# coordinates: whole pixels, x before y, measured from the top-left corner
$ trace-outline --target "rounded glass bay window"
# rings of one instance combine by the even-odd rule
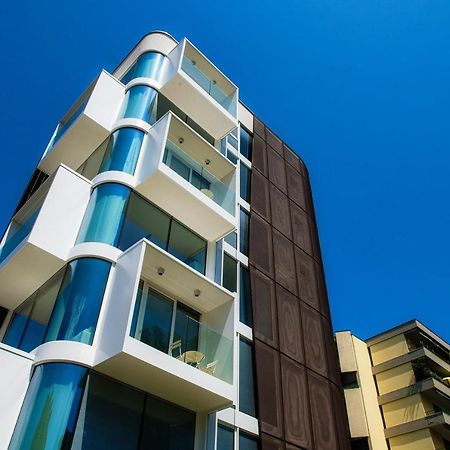
[[[142,77],[147,78],[152,78],[157,81],[160,81],[161,76],[162,72],[162,67],[164,62],[165,56],[160,53],[149,51],[151,52],[146,52],[140,55],[137,60],[121,79],[122,84],[126,84],[133,79]]]
[[[127,91],[121,115],[121,118],[134,118],[142,120],[152,125],[156,120],[156,109],[157,91],[148,86],[142,85],[137,85],[132,87]]]

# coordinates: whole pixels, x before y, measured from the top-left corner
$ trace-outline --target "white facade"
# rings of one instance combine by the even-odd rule
[[[240,321],[240,268],[248,265],[248,257],[239,251],[241,210],[249,212],[250,204],[239,196],[241,164],[251,170],[251,162],[239,152],[239,121],[252,133],[253,115],[238,102],[238,88],[186,39],[178,43],[167,34],[157,32],[145,36],[111,75],[104,70],[59,124],[37,168],[49,177],[16,213],[0,246],[0,305],[10,311],[0,331],[4,341],[0,346],[1,411],[0,416],[0,450],[8,448],[33,369],[54,362],[79,365],[196,413],[195,449],[216,449],[218,424],[224,424],[235,431],[234,447],[238,448],[240,430],[251,436],[258,436],[258,419],[240,410],[239,350],[241,338],[252,343],[252,329]],[[64,283],[55,291],[38,290],[70,263],[85,258],[106,261],[111,265],[94,327],[73,334],[73,339],[49,339],[51,325],[57,319]],[[136,330],[143,327],[152,291],[173,302],[169,351],[163,351],[148,343]],[[101,187],[118,186],[128,193],[121,219],[118,223],[115,243],[81,237],[83,228],[99,236],[102,232],[101,220],[114,208],[119,215],[119,194],[107,197],[113,206],[96,199]],[[122,129],[139,131],[143,135],[133,170],[101,169],[124,145],[120,139],[104,141]],[[132,88],[141,88],[139,100],[155,91],[159,103],[163,97],[178,108],[147,120],[127,116],[127,108],[138,110],[138,104],[131,105]],[[121,80],[139,57],[153,51],[164,55],[160,69],[152,75],[135,77],[124,84]],[[148,204],[159,214],[161,223],[169,223],[166,241],[151,229],[146,235],[140,228],[156,224],[156,218],[141,220],[142,207],[130,207],[133,201]],[[183,320],[198,318],[195,330],[196,349],[188,346],[188,337],[175,340],[178,315],[182,310],[191,311]],[[21,351],[28,333],[37,346]],[[194,233],[172,237],[175,226]],[[191,256],[189,248],[198,242],[206,246]],[[232,245],[222,239],[231,233],[236,233],[236,243]],[[39,324],[40,341],[29,329]],[[229,272],[230,256],[235,265],[234,274]],[[80,317],[88,307],[84,303],[78,310]],[[230,276],[235,289],[226,288]],[[61,314],[68,314],[69,307],[65,303]],[[188,117],[177,117],[178,109]],[[110,219],[104,228],[114,225]],[[59,333],[64,322],[61,317]]]

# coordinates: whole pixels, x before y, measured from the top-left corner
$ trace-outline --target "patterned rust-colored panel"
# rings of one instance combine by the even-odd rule
[[[286,290],[277,284],[276,289],[278,312],[280,351],[283,353],[301,363],[305,361],[304,357],[302,329],[300,314],[300,301]]]
[[[336,425],[338,433],[339,448],[342,450],[350,450],[351,446],[349,445],[350,434],[346,419],[345,400],[342,391],[337,387],[331,384],[330,385],[332,395],[332,399],[334,407],[336,421]]]
[[[273,260],[271,228],[270,225],[257,215],[252,213],[250,222],[249,257],[252,264],[268,276],[273,278]]]
[[[256,133],[265,140],[265,126],[263,122],[262,122],[254,116],[253,129],[254,133]]]
[[[285,426],[285,440],[295,445],[310,449],[311,447],[311,428],[309,418],[310,415],[308,397],[308,390],[306,374],[306,369],[288,358],[281,356],[281,367],[283,391],[284,420]]]
[[[259,407],[260,432],[271,434],[271,435],[283,439],[284,435],[283,430],[283,415],[280,364],[279,352],[266,345],[258,340],[255,340],[255,352],[257,387],[257,392]]]
[[[276,348],[278,347],[277,313],[274,282],[256,269],[250,266],[250,272],[252,288],[253,311],[254,321],[254,335],[256,339],[259,339]]]
[[[251,178],[251,190],[252,194],[251,199],[251,208],[269,222],[270,222],[270,205],[269,184],[268,180],[257,170],[253,170]]]
[[[289,202],[288,197],[284,194],[272,184],[270,184],[270,195],[272,215],[272,224],[277,230],[281,232],[287,237],[292,240],[291,224],[289,210]]]
[[[273,240],[274,258],[275,278],[276,282],[280,284],[294,294],[297,295],[297,284],[295,264],[294,249],[293,243],[273,228]]]
[[[311,219],[301,208],[291,201],[290,204],[290,208],[292,221],[293,237],[294,243],[307,253],[313,257],[311,238],[310,230],[311,228]]]
[[[286,145],[284,143],[283,147],[284,153],[284,157],[287,163],[294,167],[297,171],[301,172],[300,160],[299,156]]]
[[[320,311],[320,305],[318,293],[315,266],[315,261],[308,255],[297,247],[295,247],[295,254],[299,295],[301,299],[316,309]]]
[[[288,190],[288,194],[289,198],[299,205],[303,209],[308,212],[307,207],[307,203],[305,193],[305,181],[303,177],[290,165],[286,163],[286,175]]]
[[[304,343],[305,347],[306,365],[310,368],[324,376],[327,376],[327,352],[322,325],[322,318],[320,314],[302,302],[300,302],[300,311],[303,329]]]
[[[260,437],[261,441],[261,450],[285,450],[285,445],[284,441],[282,441],[264,433],[262,433]]]
[[[283,156],[283,144],[281,140],[268,128],[266,126],[266,143],[270,146],[278,153],[282,156]]]
[[[323,317],[322,316],[322,321],[324,337],[325,346],[327,351],[328,367],[328,374],[331,381],[337,385],[341,385],[341,379],[340,375],[338,359],[336,343],[335,342],[331,324],[329,320]]]
[[[285,163],[283,158],[278,154],[269,146],[265,148],[267,152],[268,170],[269,180],[278,188],[284,193],[287,194],[286,176]]]
[[[268,176],[267,165],[267,158],[266,145],[263,139],[257,135],[253,135],[253,140],[252,165],[252,166],[257,169],[263,174],[267,177]]]
[[[336,437],[336,431],[334,419],[334,413],[333,404],[331,398],[331,393],[328,382],[323,378],[313,372],[308,371],[308,379],[310,400],[315,444],[315,449],[320,450],[337,450],[339,449]]]

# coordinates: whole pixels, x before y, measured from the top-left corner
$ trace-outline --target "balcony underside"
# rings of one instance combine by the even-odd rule
[[[233,386],[226,383],[208,374],[202,372],[179,361],[174,358],[130,337],[126,337],[123,351],[96,366],[95,370],[117,379],[127,384],[143,390],[178,405],[197,412],[212,411],[231,405],[233,397]]]

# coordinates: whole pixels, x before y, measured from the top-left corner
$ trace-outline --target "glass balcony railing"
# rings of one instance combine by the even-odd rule
[[[235,192],[228,186],[208,171],[200,164],[192,159],[189,155],[172,141],[167,139],[163,160],[164,163],[205,195],[228,212],[233,215],[235,210]]]
[[[182,70],[191,78],[206,92],[215,100],[227,111],[235,117],[236,111],[236,97],[235,93],[228,95],[218,86],[216,81],[211,79],[198,67],[194,61],[185,56],[184,55],[181,66]]]
[[[161,295],[154,291],[140,287],[138,291],[130,333],[130,336],[171,356],[182,362],[203,372],[216,377],[228,383],[232,383],[233,345],[232,340],[213,330],[194,318],[196,312],[179,302],[175,304],[172,300]]]

